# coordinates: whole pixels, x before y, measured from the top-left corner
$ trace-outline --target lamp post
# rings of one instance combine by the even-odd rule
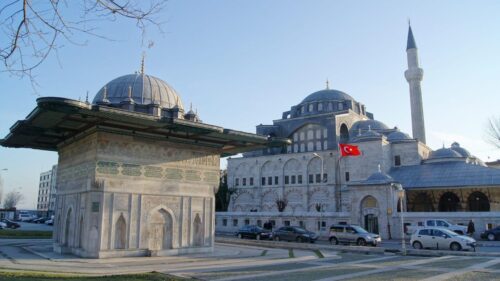
[[[313,153],[314,158],[315,157],[318,157],[321,161],[321,174],[320,179],[321,183],[323,183],[324,175],[324,162],[323,157],[322,157],[317,153]]]
[[[397,183],[393,185],[397,188],[398,196],[398,197],[400,201],[400,213],[401,227],[402,251],[403,255],[406,255],[405,233],[404,228],[404,216],[403,201],[405,196],[405,192],[401,184]]]

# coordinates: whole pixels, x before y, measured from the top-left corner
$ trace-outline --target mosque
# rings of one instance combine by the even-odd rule
[[[408,67],[404,75],[409,84],[411,106],[412,136],[375,119],[373,114],[367,111],[366,106],[345,92],[329,88],[328,81],[325,89],[310,94],[270,125],[257,125],[256,132],[260,136],[288,138],[293,142],[283,147],[272,147],[246,153],[240,158],[228,159],[227,180],[229,189],[232,193],[228,212],[217,212],[216,229],[220,231],[234,231],[243,225],[270,222],[276,226],[299,225],[326,235],[329,225],[336,223],[358,224],[373,232],[380,233],[384,239],[401,236],[402,225],[420,224],[426,218],[443,218],[453,223],[466,224],[471,219],[475,220],[477,232],[500,224],[500,170],[488,167],[483,162],[457,143],[435,150],[426,145],[424,115],[421,86],[424,71],[419,67],[418,50],[410,25],[406,48]],[[342,156],[338,147],[343,144],[356,145],[362,154]],[[404,222],[401,222],[401,205],[404,211]]]

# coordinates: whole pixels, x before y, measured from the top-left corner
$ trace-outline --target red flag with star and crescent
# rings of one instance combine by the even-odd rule
[[[342,157],[349,156],[357,156],[361,155],[361,153],[358,147],[359,146],[354,145],[344,144],[339,144],[339,146],[341,154]]]

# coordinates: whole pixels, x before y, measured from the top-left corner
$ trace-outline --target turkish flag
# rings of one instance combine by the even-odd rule
[[[347,156],[357,156],[361,155],[361,153],[358,147],[359,146],[354,145],[344,144],[339,144],[339,146],[341,154],[342,157]]]

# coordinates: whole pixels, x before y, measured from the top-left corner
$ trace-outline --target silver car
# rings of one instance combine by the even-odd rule
[[[460,250],[475,250],[476,244],[476,240],[470,237],[458,234],[445,228],[431,227],[424,227],[426,228],[421,228],[415,231],[411,236],[410,244],[416,249],[430,248],[434,249],[447,250],[459,251]]]
[[[336,245],[340,243],[354,243],[360,246],[364,246],[369,245],[376,246],[381,243],[381,239],[380,235],[374,233],[370,233],[361,227],[356,225],[332,225],[330,228],[329,239],[330,243]]]

